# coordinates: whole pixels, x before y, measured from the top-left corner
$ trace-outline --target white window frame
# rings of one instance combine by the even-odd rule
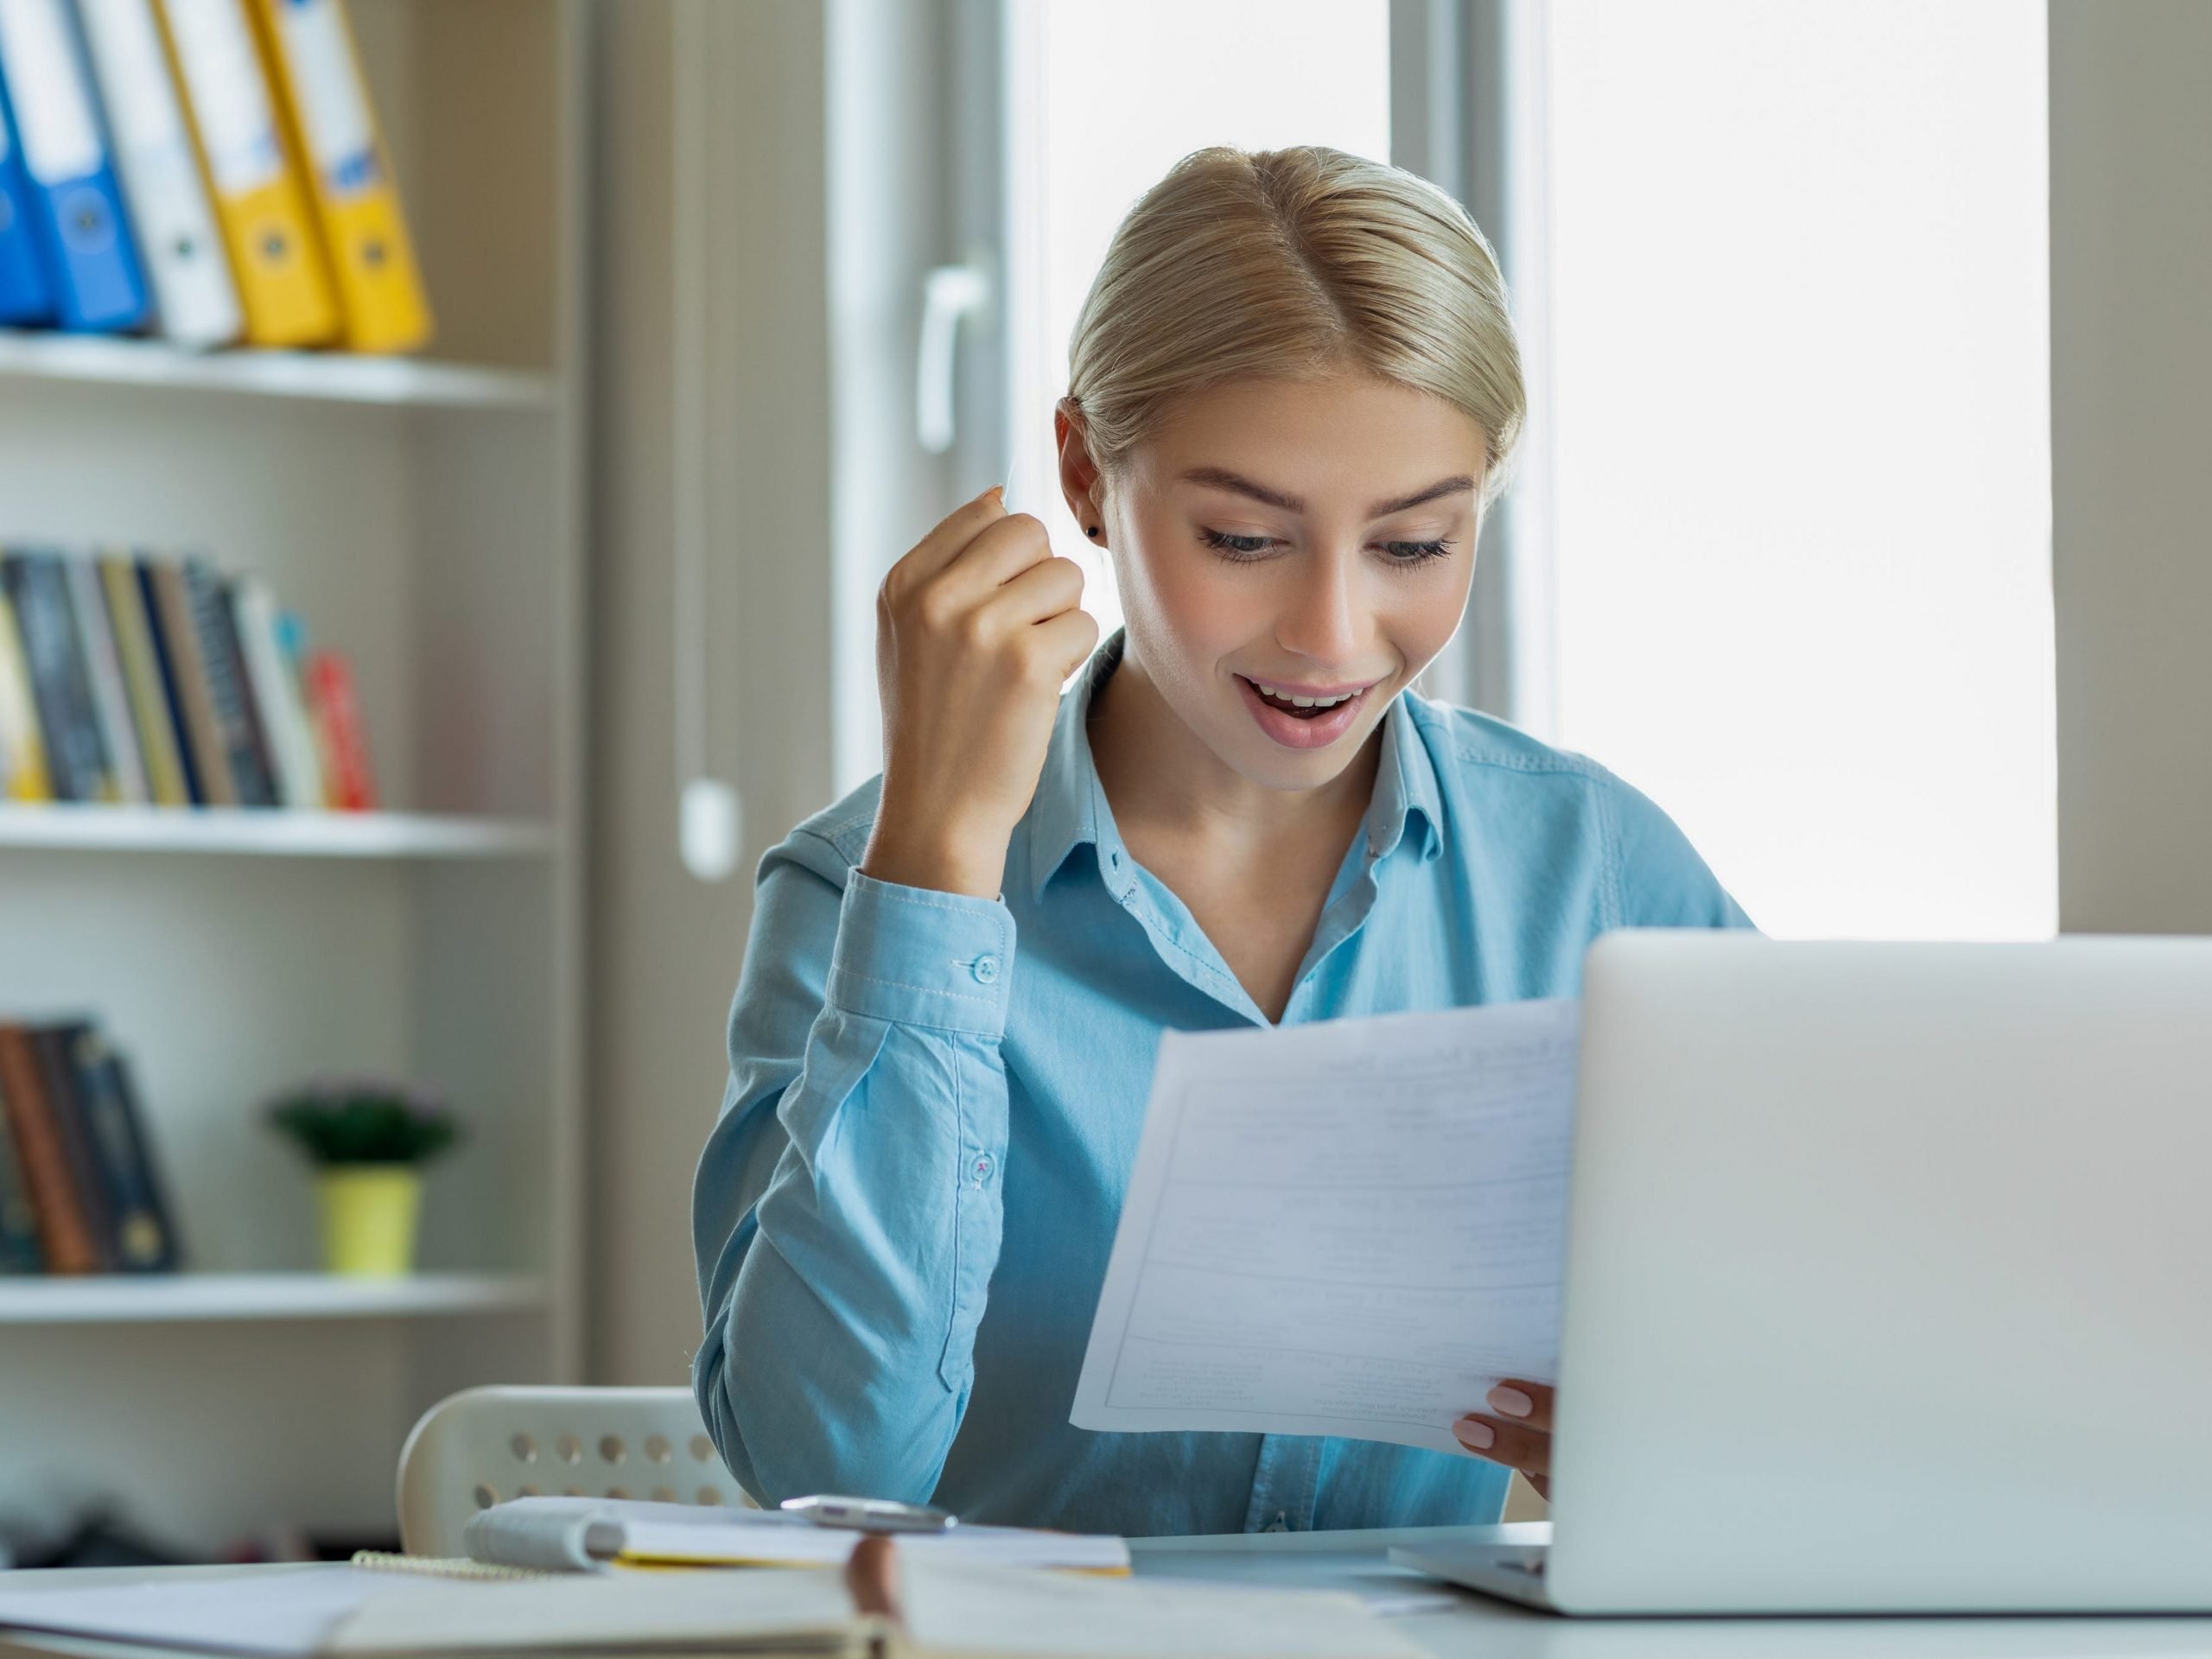
[[[1544,0],[1391,0],[1392,162],[1431,181],[1465,205],[1498,254],[1522,354],[1529,414],[1514,462],[1512,486],[1485,515],[1467,615],[1450,647],[1427,671],[1424,688],[1432,695],[1499,715],[1549,741],[1556,728],[1550,398],[1548,171],[1547,155],[1548,14]]]

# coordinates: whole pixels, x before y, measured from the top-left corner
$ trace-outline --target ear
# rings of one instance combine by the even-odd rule
[[[1071,397],[1062,397],[1055,408],[1054,423],[1059,479],[1065,500],[1080,529],[1103,524],[1103,493],[1102,475],[1089,454],[1080,406]]]

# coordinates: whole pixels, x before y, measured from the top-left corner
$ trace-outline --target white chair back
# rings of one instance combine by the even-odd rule
[[[400,1456],[397,1481],[403,1548],[410,1554],[446,1556],[462,1554],[461,1530],[471,1514],[524,1495],[583,1496],[754,1507],[721,1461],[687,1388],[498,1387],[473,1388],[450,1396],[425,1413],[410,1433]]]

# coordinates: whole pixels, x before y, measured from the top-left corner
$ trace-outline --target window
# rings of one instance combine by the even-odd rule
[[[2056,928],[2056,728],[2050,537],[2045,14],[2019,0],[1677,1],[1662,8],[1552,0],[1549,88],[1557,732],[1545,734],[1608,765],[1666,807],[1766,931],[1797,937],[2045,938]]]
[[[1067,389],[1068,349],[1076,317],[1120,219],[1178,158],[1216,143],[1256,149],[1317,143],[1383,160],[1389,143],[1389,0],[1269,0],[1262,28],[1247,0],[1043,0],[1007,7],[1009,217],[1007,257],[1011,414],[1019,454],[1010,504],[1046,521],[1057,551],[1084,563],[1088,579],[1084,603],[1109,633],[1121,623],[1110,570],[1061,502],[1052,434],[1052,407]]]

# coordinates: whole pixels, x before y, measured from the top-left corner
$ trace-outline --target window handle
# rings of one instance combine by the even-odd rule
[[[930,270],[925,281],[916,387],[916,426],[918,442],[929,454],[944,454],[955,441],[955,346],[960,320],[984,310],[990,304],[992,283],[988,271],[978,264],[941,265]]]

